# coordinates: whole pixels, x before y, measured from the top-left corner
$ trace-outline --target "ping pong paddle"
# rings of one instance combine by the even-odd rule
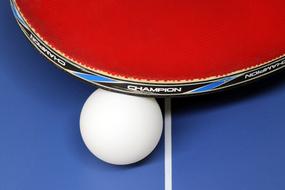
[[[222,89],[251,81],[279,70],[285,67],[285,31],[284,0],[242,0],[236,1],[222,0],[216,1],[168,0],[122,1],[108,0],[104,1],[96,0],[87,0],[83,2],[74,0],[11,0],[12,9],[19,25],[24,33],[33,45],[46,57],[60,68],[79,78],[106,89],[132,94],[152,96],[182,96],[209,92]]]

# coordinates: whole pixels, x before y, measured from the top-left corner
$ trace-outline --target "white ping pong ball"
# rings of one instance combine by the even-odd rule
[[[108,163],[118,165],[125,165],[135,163],[145,158],[152,152],[159,142],[162,133],[163,125],[163,120],[161,111],[157,101],[153,98],[143,97],[139,97],[116,93],[98,89],[87,100],[83,107],[80,118],[80,129],[83,140],[90,151],[98,158]]]

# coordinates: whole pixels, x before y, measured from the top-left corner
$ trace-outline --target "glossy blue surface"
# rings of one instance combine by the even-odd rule
[[[72,190],[134,190],[164,190],[164,157],[163,140],[151,157],[140,163],[132,166],[122,167],[112,166],[101,162],[91,155],[82,142],[79,131],[79,115],[84,102],[95,88],[84,83],[68,75],[51,64],[30,45],[15,22],[8,0],[2,0],[0,4],[0,104],[0,190],[20,190],[24,189],[35,190],[65,189]],[[276,75],[252,84],[223,92],[200,97],[173,99],[173,190],[191,189],[196,190],[266,190],[270,189],[279,190],[285,189],[285,126],[284,122],[285,90],[285,72],[281,72]]]

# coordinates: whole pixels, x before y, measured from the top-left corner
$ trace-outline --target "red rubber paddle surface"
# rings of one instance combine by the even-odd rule
[[[226,75],[263,64],[271,60],[281,56],[285,53],[285,17],[284,10],[285,0],[241,0],[237,1],[225,0],[214,1],[210,0],[201,1],[193,0],[146,0],[142,1],[130,0],[87,0],[83,1],[73,0],[17,0],[16,3],[22,15],[37,35],[58,52],[82,66],[108,76],[139,81],[185,81],[202,80]]]

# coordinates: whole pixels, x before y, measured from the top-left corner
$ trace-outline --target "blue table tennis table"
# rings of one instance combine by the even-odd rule
[[[217,93],[195,97],[172,99],[171,107],[171,115],[167,107],[165,135],[151,156],[139,163],[129,166],[113,166],[96,159],[86,148],[80,136],[79,125],[79,117],[82,106],[89,95],[94,91],[95,87],[88,85],[70,76],[58,69],[39,54],[29,43],[19,29],[12,14],[8,0],[1,0],[0,5],[0,128],[0,190],[173,190],[285,190],[285,126],[284,122],[285,98],[285,82],[284,71],[251,84]],[[159,99],[162,109],[165,108],[163,99]]]

